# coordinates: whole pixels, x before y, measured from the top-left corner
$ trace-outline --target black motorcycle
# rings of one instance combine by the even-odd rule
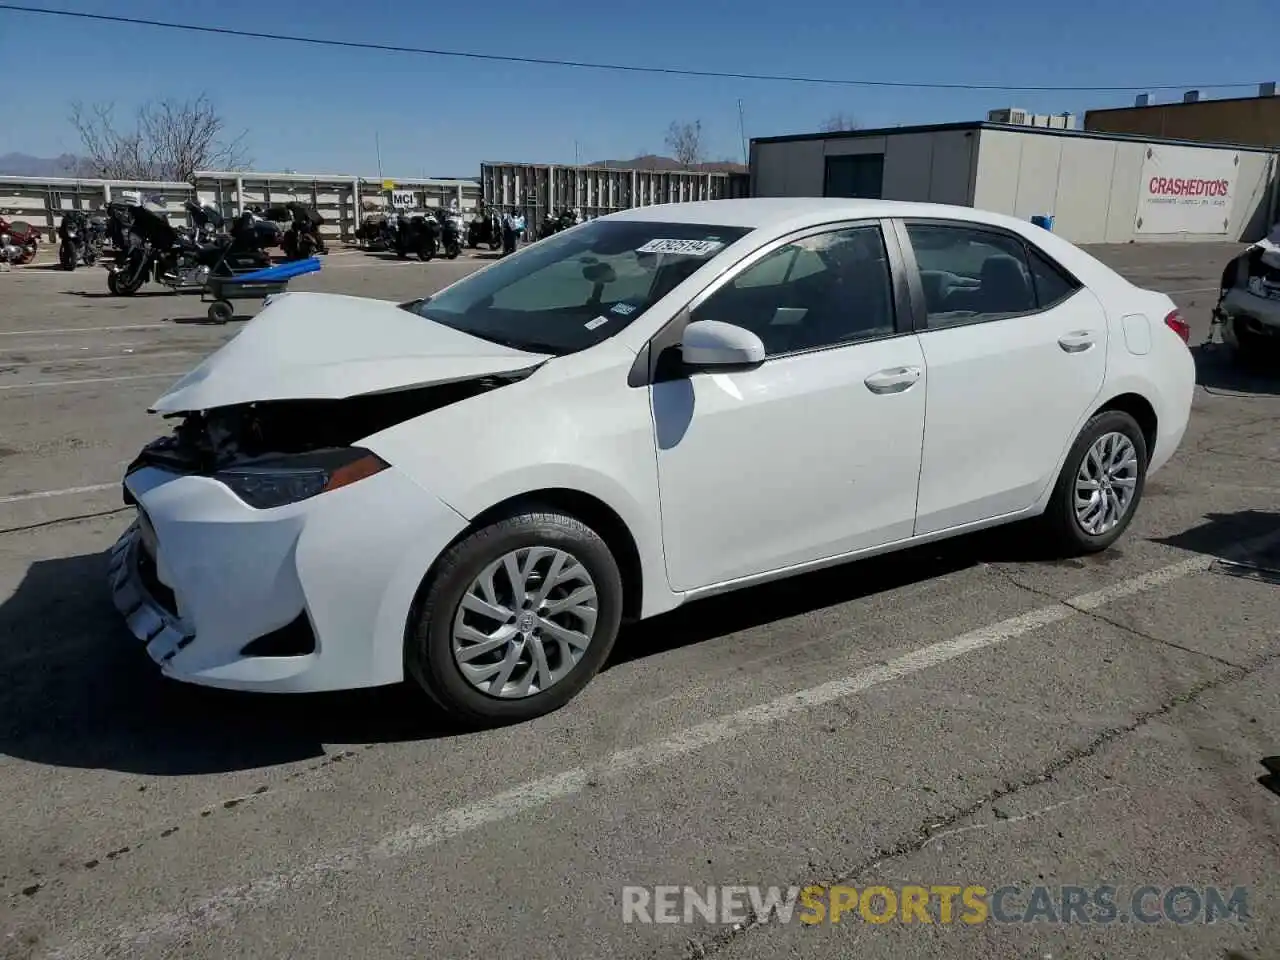
[[[359,247],[365,250],[371,250],[391,247],[391,232],[386,218],[373,215],[368,215],[363,218],[359,227],[355,232],[355,238]]]
[[[170,224],[164,211],[140,205],[127,210],[113,210],[114,232],[124,240],[108,272],[108,288],[113,295],[126,296],[134,294],[150,279],[181,293],[204,291],[210,276],[227,276],[262,269],[270,265],[270,259],[260,245],[261,235],[254,228],[253,214],[246,212],[235,221],[229,234],[219,235],[209,242],[201,243],[180,232]]]
[[[435,218],[439,228],[441,246],[445,257],[450,260],[455,259],[461,254],[464,240],[463,232],[460,228],[459,221],[450,211],[440,209],[435,212]]]
[[[482,244],[486,244],[492,250],[497,250],[502,244],[502,225],[500,217],[493,211],[478,212],[469,223],[467,230],[467,246],[473,249],[477,248]]]
[[[306,206],[297,202],[291,202],[285,206],[292,216],[291,225],[285,232],[281,242],[282,249],[287,259],[292,260],[306,259],[317,254],[324,255],[328,250],[319,228],[325,223],[325,219],[315,207]]]
[[[101,257],[107,238],[106,220],[100,216],[89,216],[84,211],[74,210],[63,216],[57,231],[60,239],[59,262],[63,270],[74,271],[80,263],[90,267]]]
[[[422,261],[428,261],[435,257],[439,251],[441,243],[441,228],[436,218],[424,214],[407,215],[401,214],[393,227],[392,246],[400,259],[407,259],[412,252]]]
[[[548,213],[544,218],[539,228],[538,235],[539,239],[556,234],[577,225],[579,221],[577,214],[569,210],[562,210],[557,213]]]

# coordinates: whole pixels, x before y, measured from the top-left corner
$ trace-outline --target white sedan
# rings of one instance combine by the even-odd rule
[[[749,199],[649,206],[603,217],[536,243],[424,299],[404,304],[303,292],[281,295],[151,407],[178,422],[175,432],[147,446],[125,472],[125,495],[138,517],[113,550],[110,579],[116,605],[168,677],[225,688],[295,693],[416,681],[440,706],[475,724],[522,720],[559,708],[579,692],[608,659],[622,622],[651,617],[698,598],[1016,520],[1036,518],[1065,552],[1100,551],[1131,523],[1147,477],[1172,457],[1186,430],[1195,380],[1186,326],[1168,296],[1136,287],[1069,242],[1020,220],[955,206],[837,199]]]

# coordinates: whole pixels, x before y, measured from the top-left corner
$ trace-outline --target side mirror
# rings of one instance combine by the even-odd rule
[[[763,343],[757,335],[742,327],[719,321],[708,320],[692,322],[685,328],[681,343],[682,360],[688,366],[698,368],[741,367],[758,365],[766,359],[766,351]]]

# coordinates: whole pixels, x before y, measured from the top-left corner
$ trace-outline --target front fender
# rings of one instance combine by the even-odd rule
[[[610,508],[628,528],[639,554],[643,579],[643,617],[674,606],[663,563],[656,452],[647,390],[626,387],[625,378],[633,357],[628,351],[585,353],[551,360],[528,379],[489,391],[374,434],[360,442],[470,521],[503,502],[543,490],[566,490],[590,496]]]

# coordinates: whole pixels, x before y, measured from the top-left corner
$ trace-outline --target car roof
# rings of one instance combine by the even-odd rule
[[[815,225],[841,219],[900,217],[927,217],[956,218],[1004,226],[1015,223],[1021,228],[1023,224],[1003,215],[964,206],[904,201],[807,197],[783,198],[745,198],[656,204],[631,208],[613,214],[611,218],[676,223],[700,223],[761,229],[783,226],[803,226],[807,221]]]

